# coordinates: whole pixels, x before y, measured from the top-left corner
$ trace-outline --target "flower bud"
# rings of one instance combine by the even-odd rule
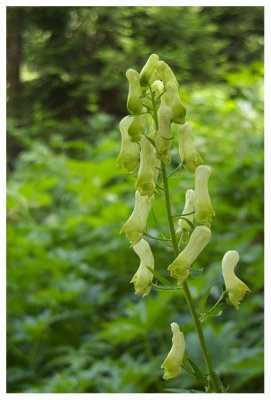
[[[126,76],[129,82],[129,90],[127,102],[127,107],[130,113],[133,114],[138,114],[142,112],[143,104],[142,93],[142,89],[140,85],[140,80],[139,73],[136,71],[132,69],[128,69],[126,73]]]
[[[136,115],[132,117],[132,121],[128,129],[128,133],[132,142],[139,142],[141,139],[143,133],[144,135],[144,133],[146,126],[146,116],[145,114],[143,115]]]
[[[211,172],[211,168],[205,165],[201,165],[196,168],[195,175],[195,220],[200,224],[208,226],[210,229],[211,225],[212,217],[216,215],[212,207],[208,190],[208,182]]]
[[[203,161],[200,155],[196,149],[193,142],[192,135],[192,128],[190,124],[186,123],[183,125],[177,125],[180,158],[182,162],[185,169],[190,172],[194,173],[197,166],[202,165]]]
[[[154,269],[154,260],[152,252],[149,244],[145,239],[141,239],[137,244],[133,246],[135,253],[139,256],[140,260],[140,265],[137,271],[130,282],[134,284],[135,294],[141,294],[144,296],[148,295],[151,289],[152,279],[153,279],[153,275],[147,267]]]
[[[159,80],[155,80],[151,85],[151,89],[154,93],[157,98],[164,90],[164,86],[163,81]]]
[[[156,141],[156,145],[157,151],[159,156],[165,164],[170,164],[171,160],[171,146],[172,142],[171,123],[171,118],[172,114],[171,110],[167,105],[161,104],[159,112],[159,122],[157,136]]]
[[[125,232],[126,236],[130,241],[133,246],[140,241],[146,228],[147,220],[149,213],[151,209],[154,198],[154,196],[148,197],[150,196],[141,196],[140,192],[136,190],[135,197],[135,206],[133,211],[131,215],[127,221],[123,226],[120,233]]]
[[[181,372],[181,365],[183,360],[185,349],[185,342],[183,333],[181,332],[177,323],[175,322],[170,324],[173,335],[172,340],[172,345],[171,349],[161,367],[164,371],[163,379],[168,380],[177,377]]]
[[[238,310],[240,303],[243,299],[247,291],[251,290],[235,275],[234,270],[239,260],[239,255],[237,251],[229,251],[225,253],[222,262],[222,272],[227,292],[228,292],[228,299],[231,304]]]
[[[178,280],[178,284],[182,284],[188,277],[190,273],[191,266],[196,259],[206,246],[211,238],[211,233],[210,229],[205,226],[197,226],[194,230],[191,235],[188,243],[183,251],[182,251],[168,268],[171,272],[171,276],[172,276]]]
[[[177,80],[173,72],[167,63],[163,61],[159,61],[156,66],[156,68],[160,77],[160,79],[164,82],[165,86],[168,82],[173,81],[177,86],[178,87],[179,85]]]
[[[178,124],[183,124],[185,121],[186,109],[183,104],[180,97],[178,90],[178,85],[172,80],[165,84],[166,92],[161,98],[161,102],[166,105],[170,107],[172,110],[172,121]]]
[[[193,223],[194,200],[194,190],[190,189],[186,191],[185,201],[185,205],[183,210],[182,213],[186,219],[192,223]],[[182,236],[183,242],[189,241],[188,240],[189,236],[189,231],[193,230],[192,229],[188,222],[181,218],[178,221],[178,228],[176,232],[177,235],[181,234]],[[185,214],[189,214],[190,215],[185,215]]]
[[[152,54],[148,59],[146,63],[142,69],[140,73],[140,84],[143,86],[147,86],[151,77],[152,74],[159,60],[159,59],[158,55],[154,54]]]
[[[133,120],[133,116],[125,116],[120,122],[119,127],[121,134],[121,149],[117,161],[117,165],[122,167],[131,173],[137,169],[139,162],[140,146],[136,143],[132,143],[130,138],[128,132],[129,127]]]
[[[136,187],[139,191],[142,196],[145,195],[151,196],[154,192],[156,187],[156,159],[157,159],[156,155],[156,151],[152,143],[144,136],[142,136],[140,143],[141,148],[140,153],[140,162],[138,174],[138,178],[136,183]]]

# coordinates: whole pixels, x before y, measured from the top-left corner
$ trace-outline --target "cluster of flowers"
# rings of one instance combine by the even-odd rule
[[[128,70],[126,74],[129,84],[129,89],[127,105],[130,114],[122,119],[119,126],[122,140],[118,163],[130,173],[137,173],[134,211],[121,229],[128,238],[135,252],[140,257],[140,266],[131,281],[134,285],[136,294],[148,295],[152,286],[153,275],[150,269],[154,269],[154,259],[149,243],[142,238],[146,229],[147,221],[154,200],[161,163],[170,164],[173,132],[177,132],[178,137],[180,160],[183,168],[195,176],[194,190],[190,189],[186,192],[184,208],[175,234],[187,245],[167,268],[180,286],[188,278],[192,265],[211,239],[211,226],[212,218],[215,214],[211,204],[208,188],[208,182],[211,172],[210,166],[203,165],[203,160],[194,145],[192,137],[192,128],[185,120],[186,111],[179,94],[179,85],[170,67],[155,54],[151,54],[140,73],[132,69]],[[237,309],[248,288],[234,273],[234,269],[239,259],[237,251],[227,251],[222,261],[222,270],[229,301]],[[162,366],[165,370],[164,379],[174,378],[179,374],[185,347],[184,337],[177,323],[173,322],[171,326],[173,335],[172,348]],[[193,224],[198,224],[193,230]]]

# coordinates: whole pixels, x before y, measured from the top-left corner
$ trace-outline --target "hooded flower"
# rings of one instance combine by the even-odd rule
[[[225,253],[222,262],[222,272],[226,288],[228,295],[229,302],[238,310],[240,303],[243,299],[247,291],[251,290],[235,275],[234,270],[239,260],[239,255],[237,251],[229,251]]]
[[[146,63],[142,69],[140,73],[140,84],[143,86],[147,86],[150,80],[152,74],[159,60],[159,59],[158,55],[154,54],[152,54],[148,59]]]
[[[170,164],[171,160],[171,146],[172,142],[171,123],[171,118],[172,114],[171,110],[167,105],[161,104],[159,112],[159,122],[157,135],[156,140],[156,146],[159,156],[165,164]]]
[[[180,158],[182,162],[185,169],[190,172],[194,173],[197,166],[202,165],[203,161],[200,155],[196,149],[193,142],[192,135],[192,128],[190,124],[186,123],[183,125],[179,125],[177,126],[179,145],[179,150]]]
[[[173,72],[167,63],[163,61],[159,61],[156,66],[156,69],[158,73],[159,79],[161,79],[164,83],[164,85],[171,81],[175,83],[177,86],[178,87],[179,85],[177,80]]]
[[[137,244],[133,246],[135,253],[139,256],[140,260],[140,265],[137,271],[130,282],[134,284],[135,294],[141,294],[144,296],[148,295],[151,289],[151,285],[153,277],[153,275],[147,267],[154,269],[154,260],[149,243],[145,239],[141,239]]]
[[[140,164],[138,174],[138,178],[136,183],[136,187],[139,191],[142,196],[145,195],[151,196],[154,192],[156,187],[156,177],[157,173],[156,170],[157,160],[155,147],[153,145],[145,136],[142,136],[140,143],[141,148],[140,155]]]
[[[185,201],[185,205],[183,210],[182,213],[186,219],[192,223],[193,223],[194,202],[194,190],[190,189],[186,191]],[[183,242],[187,241],[189,237],[189,232],[192,228],[187,221],[181,218],[178,221],[178,228],[176,232],[177,236],[182,235]],[[190,214],[188,215],[185,214]]]
[[[185,349],[185,342],[183,333],[181,332],[177,323],[174,322],[170,324],[173,335],[172,340],[172,347],[161,367],[164,368],[164,372],[163,379],[168,380],[177,377],[181,372],[181,365],[183,360]]]
[[[174,122],[178,124],[183,124],[185,121],[186,109],[183,104],[180,97],[178,89],[178,85],[173,81],[172,80],[165,84],[166,93],[163,94],[161,98],[161,102],[166,105],[170,107],[172,111],[172,122]]]
[[[135,196],[135,206],[133,211],[131,215],[127,221],[123,226],[120,233],[125,232],[126,236],[131,242],[132,245],[134,245],[140,241],[144,232],[146,228],[147,220],[149,213],[151,209],[154,198],[154,196],[148,197],[150,196],[142,196],[139,191],[136,191]]]
[[[139,161],[140,148],[138,144],[132,142],[128,133],[129,127],[133,120],[133,116],[125,116],[120,122],[119,127],[121,134],[121,148],[120,153],[117,160],[117,165],[122,167],[131,173],[135,171],[138,167]]]
[[[208,190],[208,182],[211,172],[211,168],[205,165],[201,165],[196,168],[195,175],[195,220],[199,223],[206,226],[211,227],[212,216],[216,215],[212,207]]]
[[[184,249],[177,257],[173,262],[167,269],[171,271],[171,275],[178,280],[178,284],[182,284],[189,276],[191,267],[193,263],[206,246],[211,238],[211,233],[210,229],[205,226],[197,226],[194,230],[191,235],[188,243]]]
[[[132,142],[139,142],[141,139],[142,135],[142,133],[143,135],[146,128],[146,124],[147,120],[146,118],[146,114],[141,114],[143,115],[136,115],[132,117],[132,120],[129,126],[128,131],[128,135],[129,135]]]
[[[140,77],[138,72],[132,69],[128,69],[126,73],[126,76],[129,82],[129,90],[127,102],[127,107],[130,113],[133,114],[139,114],[141,113],[143,108],[142,89],[140,85]]]

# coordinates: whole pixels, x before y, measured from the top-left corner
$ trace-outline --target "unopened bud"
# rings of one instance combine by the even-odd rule
[[[150,80],[152,74],[159,60],[159,59],[158,55],[154,54],[152,54],[148,59],[146,63],[142,69],[140,73],[140,84],[143,86],[147,86]]]
[[[211,237],[211,233],[210,229],[205,226],[197,226],[194,230],[191,235],[188,243],[184,249],[177,257],[173,262],[167,269],[171,271],[171,275],[178,280],[178,284],[182,284],[188,277],[190,273],[191,266],[208,243]]]
[[[160,80],[156,80],[152,83],[151,88],[152,92],[153,91],[155,96],[158,97],[164,90],[164,85],[162,81]]]
[[[229,251],[225,253],[222,262],[222,272],[226,288],[228,295],[229,302],[238,310],[240,303],[243,299],[247,291],[251,290],[235,275],[234,270],[239,260],[239,255],[237,251]]]
[[[211,172],[211,168],[205,165],[201,165],[196,168],[195,175],[195,219],[198,223],[206,226],[211,227],[212,217],[216,215],[212,207],[210,198],[208,190],[208,182]]]
[[[132,69],[128,69],[126,73],[126,76],[129,82],[129,90],[127,102],[127,107],[130,113],[133,114],[139,114],[141,113],[143,108],[142,89],[140,85],[140,77],[138,72]]]
[[[140,265],[137,271],[130,282],[134,284],[135,294],[141,294],[144,296],[148,295],[151,289],[153,274],[149,271],[148,267],[154,269],[154,260],[152,252],[149,244],[145,239],[141,239],[137,244],[133,246],[134,252],[139,256],[140,260]]]

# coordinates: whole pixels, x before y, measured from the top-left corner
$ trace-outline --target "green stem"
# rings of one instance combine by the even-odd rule
[[[211,361],[205,341],[200,321],[195,308],[189,288],[187,282],[183,282],[183,288],[187,303],[194,322],[195,327],[203,354],[204,360],[208,370],[211,383],[213,388],[215,392],[220,393],[222,392],[219,382],[219,379],[216,375],[213,369]],[[162,170],[161,168],[162,173],[163,183],[165,191],[165,201],[167,213],[169,227],[174,251],[176,258],[179,253],[178,243],[176,237],[175,232],[171,210],[171,206],[169,192],[168,182],[165,164],[161,161]]]

